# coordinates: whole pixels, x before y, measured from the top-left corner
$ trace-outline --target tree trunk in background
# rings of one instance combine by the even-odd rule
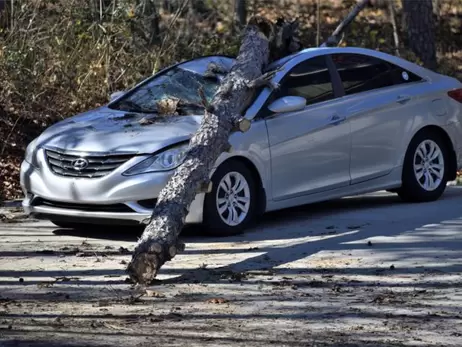
[[[279,21],[276,25],[263,18],[252,18],[246,29],[239,53],[231,69],[226,75],[210,105],[206,105],[206,111],[199,128],[192,138],[183,164],[179,166],[160,193],[150,221],[138,242],[127,271],[133,281],[142,284],[148,284],[153,280],[161,266],[175,256],[184,247],[177,242],[189,208],[197,193],[208,191],[211,170],[219,155],[229,149],[228,138],[233,131],[247,131],[251,123],[241,118],[243,113],[252,100],[255,89],[268,83],[272,74],[262,75],[263,70],[269,62],[270,56],[286,55],[299,50],[300,46],[294,46],[288,34],[293,32],[292,28],[296,28],[296,24]],[[270,41],[274,37],[286,37],[288,40],[274,42]],[[214,69],[226,73],[221,66]],[[282,53],[274,54],[271,50],[277,50]],[[284,35],[277,33],[283,31]]]
[[[440,19],[440,15],[441,1],[439,0],[433,0],[433,10],[434,14],[438,20]]]
[[[237,21],[240,27],[244,27],[247,21],[247,1],[245,0],[235,0],[235,10]]]
[[[393,35],[395,47],[395,55],[400,56],[400,45],[399,38],[398,29],[396,21],[396,14],[394,0],[389,0],[388,7],[390,19],[393,29]]]
[[[161,3],[161,7],[164,12],[174,13],[183,7],[187,10],[179,14],[183,17],[189,14],[196,14],[204,16],[208,14],[210,9],[209,8],[204,0],[164,0],[159,3]]]
[[[8,14],[9,12],[7,6],[7,1],[9,0],[0,0],[0,28],[4,29],[7,28],[9,20]]]
[[[143,46],[151,46],[154,44],[159,43],[160,39],[160,16],[154,0],[137,0],[135,10],[135,18],[131,19],[130,26],[134,43]]]
[[[403,12],[408,33],[408,38],[409,46],[411,49],[422,62],[425,67],[431,69],[435,69],[437,66],[434,28],[432,0],[402,0],[403,8]]]
[[[190,4],[191,9],[197,14],[203,16],[207,15],[209,13],[209,9],[204,0],[189,0],[191,1]]]
[[[181,0],[163,0],[162,5],[162,7],[165,12],[169,12],[172,13],[176,12],[179,7],[181,6],[180,1]],[[190,0],[188,1],[192,1],[194,0]],[[184,0],[186,1],[188,0]]]
[[[171,9],[170,3],[169,0],[163,0],[162,3],[162,7],[163,11],[168,12],[172,12]]]

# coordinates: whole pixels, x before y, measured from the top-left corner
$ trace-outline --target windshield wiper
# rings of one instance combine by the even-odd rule
[[[158,111],[156,110],[144,108],[136,103],[130,100],[123,100],[118,103],[117,104],[117,108],[123,111],[135,112],[144,113],[154,113]]]

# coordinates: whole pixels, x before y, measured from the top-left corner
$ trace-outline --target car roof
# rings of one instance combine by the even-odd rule
[[[348,53],[357,54],[361,54],[370,56],[385,60],[428,79],[433,79],[437,74],[425,68],[413,63],[399,57],[376,50],[357,47],[313,47],[304,49],[298,52],[275,61],[270,64],[267,69],[268,70],[281,66],[293,59],[299,58],[301,56],[306,56],[306,59],[322,54]]]

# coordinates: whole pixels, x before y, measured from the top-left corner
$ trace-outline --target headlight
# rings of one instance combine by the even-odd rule
[[[31,142],[30,142],[26,149],[25,153],[25,157],[24,160],[30,164],[37,167],[38,166],[37,161],[37,157],[36,157],[38,149],[39,149],[37,146],[37,139],[35,139]]]
[[[183,146],[174,147],[156,155],[154,155],[137,164],[131,168],[125,171],[123,175],[135,175],[145,173],[153,172],[168,171],[176,168],[183,163],[187,151],[188,145],[181,145]]]

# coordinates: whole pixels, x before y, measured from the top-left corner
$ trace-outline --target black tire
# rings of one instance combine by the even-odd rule
[[[259,203],[259,187],[250,169],[242,162],[231,159],[221,164],[212,176],[212,191],[205,196],[204,207],[204,218],[203,225],[207,234],[215,236],[230,236],[239,234],[254,224],[259,211],[258,205]],[[222,179],[229,173],[237,172],[243,176],[249,187],[250,198],[250,202],[247,215],[238,225],[232,226],[225,222],[220,215],[217,206],[217,190]],[[220,194],[224,192],[220,189]]]
[[[436,133],[429,131],[422,131],[415,136],[409,145],[405,156],[402,175],[402,186],[397,192],[401,199],[407,202],[426,202],[438,200],[446,189],[448,178],[449,158],[448,149],[443,139]],[[441,151],[443,159],[443,164],[444,171],[443,176],[439,184],[435,189],[429,190],[425,189],[419,182],[414,171],[414,161],[416,154],[416,152],[421,144],[428,140],[433,141],[438,146]],[[421,180],[426,178],[422,177]],[[416,159],[417,162],[420,159]],[[432,177],[437,177],[433,175]]]

